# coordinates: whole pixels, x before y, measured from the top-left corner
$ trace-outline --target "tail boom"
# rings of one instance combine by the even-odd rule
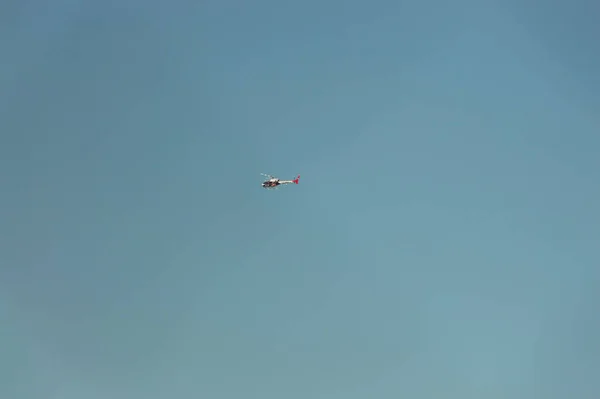
[[[279,183],[282,184],[299,184],[299,180],[300,176],[299,174],[296,179],[290,180],[280,180]]]

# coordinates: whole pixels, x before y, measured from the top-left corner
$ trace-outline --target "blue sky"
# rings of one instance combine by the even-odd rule
[[[304,398],[433,398],[590,399],[600,397],[599,241],[600,227],[600,57],[597,49],[599,4],[582,0],[569,3],[521,1],[343,2],[215,1],[167,3],[155,1],[90,2],[59,0],[51,6],[37,0],[0,5],[0,119],[2,172],[0,278],[0,397],[10,399]],[[301,184],[270,192],[260,189],[261,172],[289,178],[301,173]]]

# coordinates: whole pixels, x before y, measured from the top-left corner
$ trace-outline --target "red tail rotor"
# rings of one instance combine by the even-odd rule
[[[296,179],[293,180],[293,183],[298,184],[299,184],[300,175],[298,175]]]

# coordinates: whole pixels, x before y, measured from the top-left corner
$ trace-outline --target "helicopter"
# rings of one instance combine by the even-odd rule
[[[295,179],[291,180],[280,180],[279,178],[271,176],[271,175],[261,173],[261,174],[269,179],[265,180],[262,184],[262,187],[268,189],[272,189],[276,188],[281,185],[290,184],[299,184],[300,175],[298,175]]]

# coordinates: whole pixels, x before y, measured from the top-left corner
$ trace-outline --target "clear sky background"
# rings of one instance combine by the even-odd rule
[[[514,1],[245,1],[205,0],[193,2],[57,0],[53,2],[8,0],[0,4],[0,207],[0,398],[5,399],[297,399],[421,398],[426,399],[597,399],[600,395],[600,54],[599,1]],[[262,171],[286,179],[302,174],[300,185],[269,192],[260,187]]]

